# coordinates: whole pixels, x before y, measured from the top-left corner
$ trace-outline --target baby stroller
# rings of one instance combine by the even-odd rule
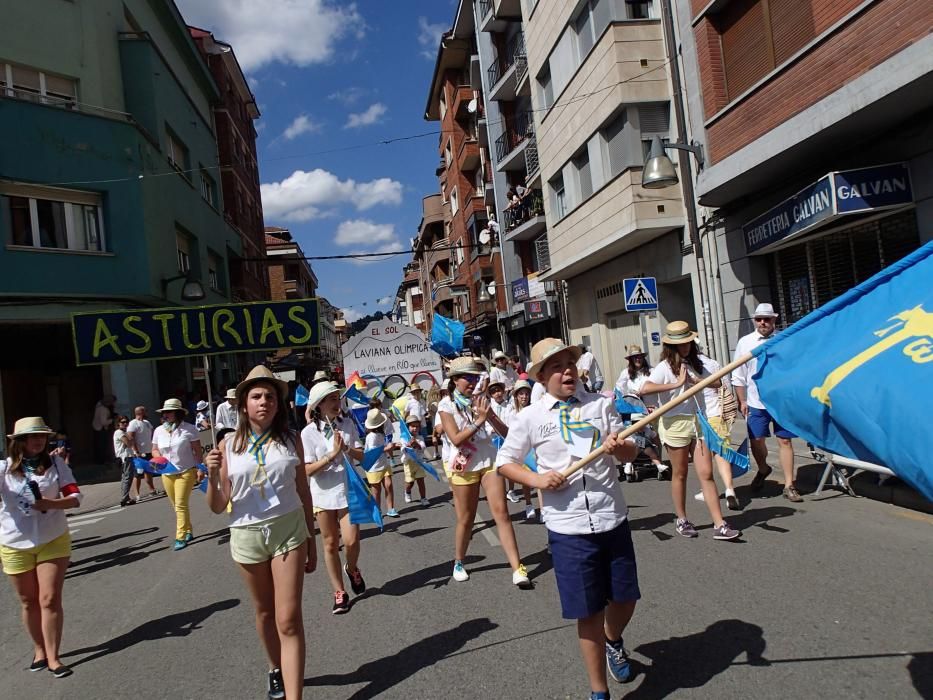
[[[620,472],[620,479],[631,483],[641,481],[644,475],[656,476],[660,479],[665,474],[670,474],[669,469],[659,471],[652,458],[646,451],[650,449],[655,452],[660,461],[662,447],[656,431],[652,425],[647,425],[631,437],[639,448],[638,456],[630,463],[619,466]],[[616,406],[626,426],[629,426],[645,417],[650,411],[640,396],[630,394],[622,395],[616,391]]]

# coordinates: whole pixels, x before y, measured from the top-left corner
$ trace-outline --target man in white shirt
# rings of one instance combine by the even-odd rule
[[[226,401],[219,405],[216,412],[215,428],[218,432],[225,429],[232,430],[236,430],[238,419],[236,393],[235,389],[229,389],[226,393]]]
[[[783,497],[793,502],[803,501],[794,484],[794,455],[791,439],[796,436],[782,427],[775,421],[762,402],[753,376],[757,371],[757,358],[754,358],[732,372],[732,381],[740,409],[746,419],[751,450],[758,467],[758,471],[750,486],[753,493],[761,490],[773,469],[767,464],[768,451],[765,439],[770,436],[772,423],[774,428],[774,434],[779,444],[779,457],[784,479]],[[754,313],[755,331],[742,337],[738,342],[735,350],[734,359],[744,356],[773,337],[777,315],[770,303],[760,303]]]
[[[493,366],[490,372],[490,384],[495,383],[501,383],[505,389],[507,396],[518,379],[518,375],[514,367],[510,366],[508,356],[500,350],[495,353],[493,357]]]
[[[597,393],[602,390],[604,383],[604,379],[599,365],[594,355],[583,343],[578,346],[582,353],[577,362],[577,368],[581,379],[588,390]]]
[[[622,632],[631,618],[640,593],[626,506],[613,457],[625,463],[637,455],[635,442],[617,440],[624,425],[610,398],[585,392],[580,385],[576,363],[582,351],[577,346],[567,346],[553,337],[538,342],[532,349],[528,374],[546,387],[546,395],[517,414],[510,425],[506,439],[495,460],[500,476],[541,490],[543,500],[542,515],[546,527],[564,618],[577,620],[579,642],[593,693],[607,694],[606,668],[617,682],[631,679],[631,668],[622,643]],[[561,471],[602,444],[606,452],[566,479]],[[537,473],[523,466],[529,452],[535,453]]]
[[[126,431],[134,455],[149,460],[152,455],[152,436],[154,428],[147,418],[147,411],[145,406],[137,406],[134,410],[134,418],[130,421]],[[144,477],[149,488],[149,495],[154,497],[159,492],[155,487],[151,473],[143,472],[142,477]],[[137,500],[141,498],[141,476],[140,471],[136,469],[136,484]]]

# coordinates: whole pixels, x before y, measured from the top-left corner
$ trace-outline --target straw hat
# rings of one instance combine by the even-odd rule
[[[368,411],[366,420],[365,421],[365,427],[368,429],[377,429],[385,424],[387,419],[384,413],[376,407]]]
[[[235,388],[231,388],[226,391],[225,398],[228,400],[236,400],[237,396],[236,395],[236,390]]]
[[[408,425],[414,424],[421,425],[421,418],[417,415],[413,413],[409,413],[405,419],[405,423]]]
[[[537,378],[538,374],[542,368],[545,361],[554,355],[560,352],[567,351],[571,353],[574,363],[578,360],[582,353],[581,347],[577,346],[564,344],[560,339],[554,338],[546,338],[533,345],[531,352],[531,364],[527,367],[526,372],[530,377]]]
[[[779,314],[774,311],[772,304],[768,303],[762,303],[757,305],[753,317],[765,317],[776,318]]]
[[[508,357],[503,351],[499,350],[497,350],[494,354],[492,360],[496,361],[500,359],[508,359]]]
[[[314,410],[324,398],[331,394],[341,392],[340,388],[335,382],[329,381],[324,381],[313,385],[310,389],[307,404],[308,408]]]
[[[317,370],[313,376],[312,382],[317,382],[327,380],[329,379],[327,372],[321,370]]]
[[[276,388],[281,403],[284,403],[288,393],[287,383],[276,378],[272,372],[266,367],[262,365],[258,365],[251,370],[244,380],[239,383],[235,389],[237,400],[240,401],[243,394],[258,382],[263,381],[270,383]]]
[[[698,333],[691,330],[689,324],[684,321],[675,321],[668,324],[665,329],[665,333],[662,338],[662,343],[675,345],[684,344],[694,341],[698,337]]]
[[[487,386],[487,391],[491,391],[494,386],[501,386],[504,390],[505,386],[504,381],[496,380],[491,380]]]
[[[410,383],[409,389],[411,392],[418,391],[423,391],[423,387],[416,383],[412,383],[411,385]]]
[[[520,390],[524,389],[531,390],[532,388],[531,384],[526,380],[521,379],[516,381],[513,387],[512,391],[513,395]]]
[[[165,400],[162,408],[155,411],[158,413],[173,411],[181,412],[183,414],[187,414],[187,410],[179,399],[175,398],[172,398]]]
[[[196,405],[196,410],[198,411],[202,411],[206,410],[209,406],[208,402],[204,400],[200,400]]]
[[[24,437],[30,435],[54,435],[55,431],[48,427],[42,417],[25,417],[16,421],[12,433],[7,435],[8,438],[13,438]]]
[[[471,357],[459,357],[452,360],[448,371],[448,376],[453,377],[466,374],[474,374],[479,375],[485,372],[486,368],[477,358]]]
[[[642,356],[646,354],[639,345],[630,345],[625,356],[625,360],[636,356]]]

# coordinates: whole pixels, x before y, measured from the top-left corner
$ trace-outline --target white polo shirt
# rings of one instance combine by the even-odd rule
[[[137,419],[135,418],[128,423],[127,433],[132,434],[136,447],[140,454],[150,454],[152,450],[152,445],[153,425],[146,419]]]
[[[216,410],[216,415],[215,426],[218,431],[225,428],[230,429],[236,429],[238,422],[238,416],[236,406],[231,404],[226,400],[218,406]]]
[[[733,371],[731,377],[733,386],[741,386],[746,388],[746,401],[749,407],[761,409],[765,408],[760,398],[756,383],[752,378],[757,371],[757,356]],[[766,338],[756,331],[742,337],[737,343],[733,360],[737,359],[751,352],[760,345],[773,338],[774,334]]]
[[[200,437],[196,428],[189,423],[181,422],[170,433],[165,424],[158,426],[153,433],[153,444],[163,457],[183,471],[196,467],[197,463],[192,447],[193,443],[200,444]]]
[[[603,455],[572,475],[560,490],[541,490],[543,502],[542,517],[548,529],[561,534],[589,534],[610,531],[627,519],[627,509],[614,460],[610,455]],[[576,460],[561,437],[558,400],[546,392],[541,400],[533,403],[515,415],[509,426],[509,432],[496,460],[497,467],[509,463],[522,464],[529,451],[534,451],[539,472],[564,469]],[[575,403],[571,413],[574,418],[588,422],[600,431],[600,443],[609,433],[622,431],[624,425],[610,398],[588,393],[578,384]]]
[[[335,460],[308,478],[314,506],[326,510],[337,510],[348,508],[345,463],[342,456],[338,456]],[[301,436],[306,464],[322,459],[333,450],[333,435],[327,438],[315,422],[311,422],[301,431]],[[360,448],[361,444],[355,427],[349,418],[340,418],[334,424],[335,429],[340,432],[345,445],[354,448]]]

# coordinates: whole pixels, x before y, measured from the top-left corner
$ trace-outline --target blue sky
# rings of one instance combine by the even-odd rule
[[[379,141],[439,130],[439,123],[424,121],[423,114],[441,32],[450,27],[455,7],[453,0],[362,0],[354,4],[333,0],[175,0],[187,22],[212,31],[217,39],[231,43],[252,87],[262,113],[257,144],[266,225],[287,226],[308,256],[408,249],[421,219],[421,198],[439,191],[435,170],[438,160],[436,135],[380,146]],[[319,293],[346,311],[350,319],[390,306],[377,300],[389,302],[401,280],[401,268],[411,257],[407,255],[383,258],[380,262],[312,261],[312,266],[320,282]]]

